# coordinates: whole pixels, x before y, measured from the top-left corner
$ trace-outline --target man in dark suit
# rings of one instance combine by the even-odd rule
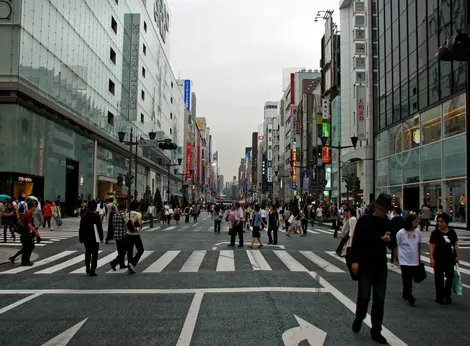
[[[97,275],[95,271],[97,267],[97,263],[99,248],[99,243],[104,241],[103,230],[100,216],[96,213],[97,203],[95,200],[91,200],[88,204],[86,213],[81,217],[79,231],[79,241],[85,245],[85,259],[86,273],[90,276],[95,276]]]

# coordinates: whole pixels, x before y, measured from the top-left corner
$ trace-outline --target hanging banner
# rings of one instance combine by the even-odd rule
[[[192,162],[192,147],[191,143],[188,142],[186,146],[186,179],[188,179],[188,180],[192,178],[190,170],[191,170]]]
[[[322,162],[327,164],[330,163],[330,148],[328,147],[323,147],[322,150]]]
[[[357,86],[356,88],[357,110],[356,108],[357,126],[357,136],[360,141],[364,141],[367,139],[366,134],[366,110],[365,106],[366,98],[366,87],[362,86]]]
[[[293,187],[295,183],[296,185],[296,175],[297,177],[296,170],[296,147],[294,142],[293,148],[291,152],[291,158],[293,163],[292,168],[292,181]]]
[[[291,105],[295,104],[295,74],[293,73],[291,73],[290,86]]]

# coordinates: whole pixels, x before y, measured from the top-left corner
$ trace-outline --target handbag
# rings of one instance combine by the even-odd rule
[[[358,275],[352,271],[352,248],[350,247],[349,246],[346,250],[345,261],[346,259],[346,264],[352,280],[354,281],[358,281]]]
[[[453,287],[454,293],[458,295],[462,295],[462,284],[461,277],[457,263],[455,263],[454,268],[454,272]]]
[[[62,222],[63,224],[62,219],[58,218],[60,219],[57,219],[57,224],[58,226],[62,226]]]
[[[414,281],[414,282],[419,283],[425,280],[427,276],[424,263],[420,262],[420,264],[416,267],[415,272],[413,277]]]
[[[289,223],[292,223],[293,222],[295,218],[294,215],[291,215],[288,220]]]

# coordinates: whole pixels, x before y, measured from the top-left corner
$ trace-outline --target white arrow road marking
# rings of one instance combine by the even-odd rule
[[[73,326],[55,337],[42,345],[43,346],[66,346],[87,320],[89,318],[87,318]]]
[[[305,340],[309,342],[310,346],[323,346],[326,339],[327,333],[308,322],[299,317],[294,315],[299,325],[300,326],[288,330],[283,333],[282,338],[285,346],[298,346],[300,342]]]

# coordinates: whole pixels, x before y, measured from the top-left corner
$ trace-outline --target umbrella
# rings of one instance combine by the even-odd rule
[[[28,199],[30,199],[38,201],[38,198],[34,196],[29,196]]]
[[[11,197],[7,195],[3,194],[1,194],[0,197],[0,201],[5,201],[3,200],[11,199]]]

